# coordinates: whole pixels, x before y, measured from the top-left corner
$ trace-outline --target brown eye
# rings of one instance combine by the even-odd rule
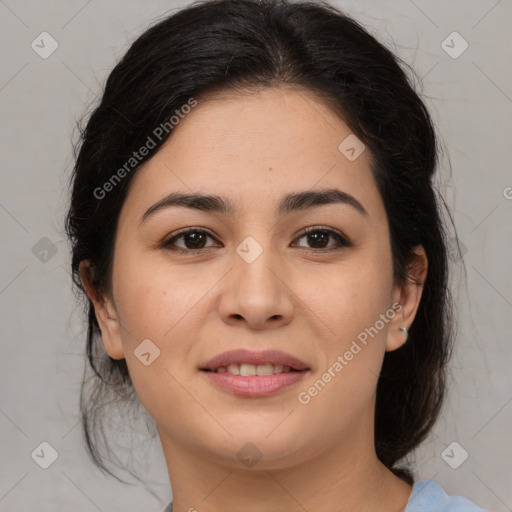
[[[307,248],[323,250],[327,250],[336,249],[342,247],[351,247],[353,244],[349,241],[341,234],[331,229],[314,227],[302,233],[302,235],[298,237],[298,240],[305,238],[308,244],[311,244],[311,247],[305,247]],[[333,246],[328,247],[329,238],[332,238],[338,243]]]
[[[196,228],[192,228],[180,232],[179,234],[175,235],[163,243],[162,246],[167,249],[172,250],[195,253],[201,252],[203,250],[209,248],[205,246],[207,238],[213,238],[208,232]],[[175,241],[183,239],[184,247],[177,246]]]
[[[192,254],[198,254],[216,245],[206,246],[208,237],[215,241],[213,236],[203,229],[193,228],[188,228],[179,232],[162,243],[160,247],[173,251]],[[345,247],[352,247],[353,245],[348,239],[338,232],[328,228],[323,228],[315,227],[303,232],[296,240],[305,238],[310,247],[298,246],[317,251],[326,251],[339,249]],[[334,239],[337,243],[329,245],[329,239]],[[177,245],[177,241],[182,240],[183,246]]]

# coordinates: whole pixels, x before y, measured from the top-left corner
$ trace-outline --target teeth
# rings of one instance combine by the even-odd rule
[[[276,365],[268,364],[256,365],[243,363],[241,364],[231,364],[227,366],[220,367],[215,371],[219,373],[229,373],[234,375],[247,376],[262,376],[288,372],[292,371],[291,367],[282,365]]]
[[[257,373],[257,367],[254,365],[248,364],[242,363],[244,364],[240,364],[239,370],[239,374],[242,376],[255,376]]]
[[[240,373],[240,369],[239,365],[234,364],[230,364],[227,368],[227,372],[234,375],[239,375]]]

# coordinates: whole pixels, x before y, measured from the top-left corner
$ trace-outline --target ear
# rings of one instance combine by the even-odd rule
[[[83,260],[79,266],[79,270],[82,282],[86,291],[87,295],[93,304],[96,318],[100,327],[102,343],[108,355],[115,359],[120,359],[124,358],[124,353],[120,333],[120,325],[113,301],[108,297],[101,296],[93,284],[93,269],[91,268],[89,260]]]
[[[389,323],[386,345],[386,351],[392,351],[401,347],[406,341],[406,333],[398,329],[403,326],[409,330],[414,320],[420,302],[427,273],[428,266],[428,262],[424,248],[420,245],[413,248],[414,256],[407,268],[407,281],[404,285],[395,287],[393,293],[393,304],[398,304],[394,308],[397,312],[393,318]]]

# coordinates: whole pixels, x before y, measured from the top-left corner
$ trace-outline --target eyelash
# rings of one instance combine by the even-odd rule
[[[308,234],[317,232],[326,233],[336,239],[338,245],[333,247],[317,249],[313,248],[304,248],[316,252],[329,252],[333,250],[338,250],[351,247],[354,245],[342,234],[329,228],[322,226],[316,226],[302,230],[296,238],[296,240],[302,238]],[[193,227],[180,230],[171,237],[162,242],[161,247],[174,252],[186,253],[192,255],[204,252],[210,248],[205,248],[196,250],[177,247],[173,245],[175,241],[190,233],[200,233],[205,234],[210,237],[214,238],[211,234],[203,229]]]

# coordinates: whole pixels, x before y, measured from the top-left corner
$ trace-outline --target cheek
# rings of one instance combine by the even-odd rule
[[[127,258],[128,250],[117,261],[117,270],[114,274],[114,292],[117,308],[125,326],[128,336],[123,337],[131,342],[137,339],[149,338],[162,341],[170,335],[176,324],[192,310],[195,304],[207,291],[210,285],[197,278],[191,266],[181,269],[165,263],[160,260],[156,261],[146,255],[137,256],[135,251]]]
[[[188,374],[185,367],[188,355],[197,336],[192,327],[202,324],[197,316],[202,313],[198,303],[202,290],[183,284],[191,282],[182,276],[178,278],[175,273],[147,263],[143,265],[133,265],[133,268],[124,267],[125,274],[116,282],[117,304],[119,313],[125,327],[120,331],[124,354],[134,388],[142,404],[153,418],[162,421],[171,413],[194,408],[193,401],[189,394],[193,391],[187,380]],[[144,353],[149,353],[150,364],[144,364]],[[189,391],[184,393],[184,386]],[[138,348],[144,346],[144,351]]]
[[[218,280],[217,274],[210,272],[204,278],[200,277],[192,264],[181,269],[162,262],[152,262],[147,256],[144,262],[133,257],[118,266],[123,269],[115,283],[115,294],[119,315],[122,321],[121,339],[126,360],[133,381],[142,402],[146,399],[150,404],[163,389],[159,389],[159,380],[170,387],[167,392],[173,394],[180,392],[178,383],[169,374],[175,375],[180,382],[188,380],[192,374],[190,370],[191,361],[195,361],[190,354],[197,346],[197,341],[202,337],[200,331],[212,306],[208,300],[208,293]],[[141,343],[146,343],[152,358],[152,350],[157,356],[150,366],[145,366],[137,356],[141,354]]]
[[[328,339],[339,340],[342,344],[355,337],[366,328],[374,324],[389,308],[392,289],[391,279],[389,275],[390,269],[384,267],[378,262],[361,254],[349,262],[334,266],[326,272],[318,270],[307,277],[303,276],[297,282],[297,291],[304,302],[315,315],[318,322],[323,322],[326,327],[324,331]]]
[[[114,293],[117,309],[123,325],[122,338],[127,363],[134,371],[134,381],[145,368],[132,352],[144,339],[151,339],[162,352],[154,364],[178,370],[176,363],[184,364],[197,339],[201,338],[200,331],[212,314],[211,322],[220,322],[215,317],[215,303],[223,298],[216,296],[216,285],[229,267],[207,263],[200,265],[185,264],[177,266],[163,260],[161,256],[153,258],[137,251],[136,247],[122,250],[121,246],[114,267]],[[321,364],[328,367],[334,363],[338,355],[343,355],[365,329],[370,328],[388,308],[391,286],[389,276],[391,267],[389,262],[375,256],[378,251],[365,250],[339,264],[314,264],[299,270],[290,267],[286,280],[293,291],[289,298],[296,305],[294,322],[306,327],[322,347]],[[367,368],[365,378],[369,372],[377,373],[384,351],[385,328],[376,337],[367,337],[367,344],[350,363],[350,367],[363,366]],[[346,377],[352,379],[352,372],[344,370]],[[290,293],[285,286],[282,293]],[[147,371],[148,378],[154,378]]]
[[[318,403],[337,401],[339,406],[357,408],[359,404],[367,402],[373,396],[385,351],[385,346],[389,321],[395,314],[391,307],[391,279],[388,268],[375,260],[368,261],[361,256],[356,264],[340,268],[326,279],[326,286],[311,287],[308,296],[308,305],[329,328],[322,344],[322,364],[319,370],[320,378],[333,393],[324,393]]]
[[[328,294],[317,291],[309,295],[309,307],[315,311],[329,327],[329,336],[324,339],[322,345],[321,364],[309,388],[300,389],[303,394],[298,400],[300,408],[304,408],[306,421],[311,421],[311,429],[318,423],[330,426],[325,431],[326,438],[330,436],[337,437],[340,431],[350,431],[350,424],[357,421],[372,408],[378,379],[385,351],[385,344],[389,320],[385,315],[391,306],[389,301],[390,293],[390,283],[376,263],[372,265],[362,262],[357,272],[347,268],[336,273],[329,281]],[[388,322],[381,320],[383,314]]]

